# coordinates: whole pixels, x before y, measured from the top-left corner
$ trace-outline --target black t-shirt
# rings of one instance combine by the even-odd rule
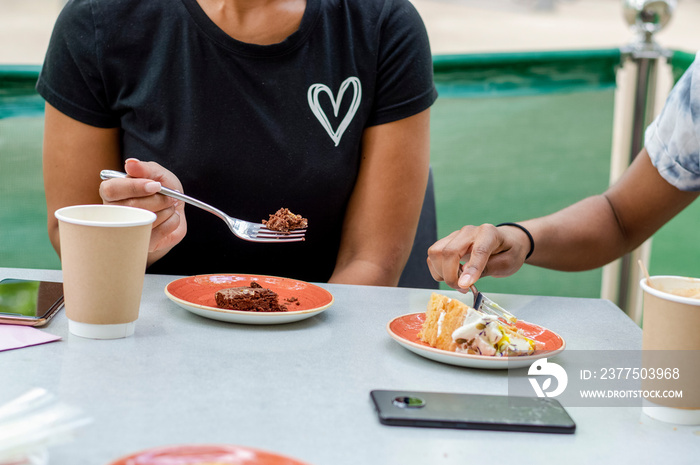
[[[276,275],[311,281],[327,281],[334,268],[345,210],[359,170],[363,129],[405,118],[427,109],[438,97],[432,80],[432,62],[426,31],[417,11],[407,0],[308,0],[299,29],[281,43],[264,46],[244,43],[231,38],[210,20],[195,0],[75,0],[68,3],[57,20],[37,87],[48,103],[70,117],[95,127],[121,127],[122,159],[132,157],[161,164],[179,177],[186,193],[239,218],[258,223],[283,206],[309,219],[306,241],[292,244],[259,244],[236,239],[219,218],[187,205],[188,234],[179,244],[148,270],[164,274],[247,273]]]

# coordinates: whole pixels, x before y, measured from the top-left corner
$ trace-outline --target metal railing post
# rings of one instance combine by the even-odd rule
[[[657,44],[654,39],[654,34],[663,28],[670,20],[676,5],[676,0],[623,0],[624,16],[628,24],[637,34],[637,39],[627,46],[622,48],[623,56],[635,65],[634,87],[632,107],[632,116],[629,145],[630,149],[627,165],[629,165],[644,147],[644,132],[655,116],[655,106],[659,60],[670,57],[670,52]],[[649,255],[650,241],[637,250],[625,255],[621,260],[619,270],[619,285],[617,305],[631,316],[638,312],[640,303],[633,297],[638,290],[636,284],[639,279],[639,271],[636,266],[636,261],[644,254],[643,247],[647,248],[646,255]],[[637,315],[634,319],[638,319],[641,315]]]

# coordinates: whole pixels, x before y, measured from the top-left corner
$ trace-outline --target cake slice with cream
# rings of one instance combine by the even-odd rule
[[[433,293],[428,304],[424,323],[418,337],[432,347],[453,352],[490,356],[508,356],[531,355],[537,348],[537,342],[523,335],[521,331],[505,323],[494,316],[488,315],[473,308],[456,299],[451,299],[441,294]]]

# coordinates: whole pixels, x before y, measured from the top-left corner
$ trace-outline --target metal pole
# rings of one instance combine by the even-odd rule
[[[660,30],[669,22],[677,2],[673,0],[624,0],[624,16],[630,26],[637,34],[637,40],[623,49],[623,54],[627,56],[636,66],[635,86],[632,113],[632,122],[629,159],[630,164],[644,147],[644,132],[647,126],[652,122],[655,112],[655,99],[657,83],[657,74],[659,59],[669,57],[669,51],[662,48],[654,41],[654,34]],[[617,304],[622,309],[629,313],[630,293],[634,288],[631,282],[633,262],[633,252],[624,256],[621,261],[618,300]]]
[[[633,55],[632,59],[636,64],[637,71],[635,85],[632,127],[629,160],[630,165],[643,148],[645,128],[652,122],[654,114],[654,102],[656,87],[656,74],[658,66],[658,59],[661,55],[654,57],[638,57]],[[631,253],[622,257],[620,273],[618,306],[627,312],[630,302],[630,291],[634,289],[631,277],[635,260]]]

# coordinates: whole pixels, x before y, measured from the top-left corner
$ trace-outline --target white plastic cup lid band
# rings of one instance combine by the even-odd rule
[[[115,339],[128,337],[134,334],[135,322],[120,324],[106,324],[102,325],[98,324],[90,324],[74,321],[69,319],[69,330],[71,334],[84,338],[95,339]]]

